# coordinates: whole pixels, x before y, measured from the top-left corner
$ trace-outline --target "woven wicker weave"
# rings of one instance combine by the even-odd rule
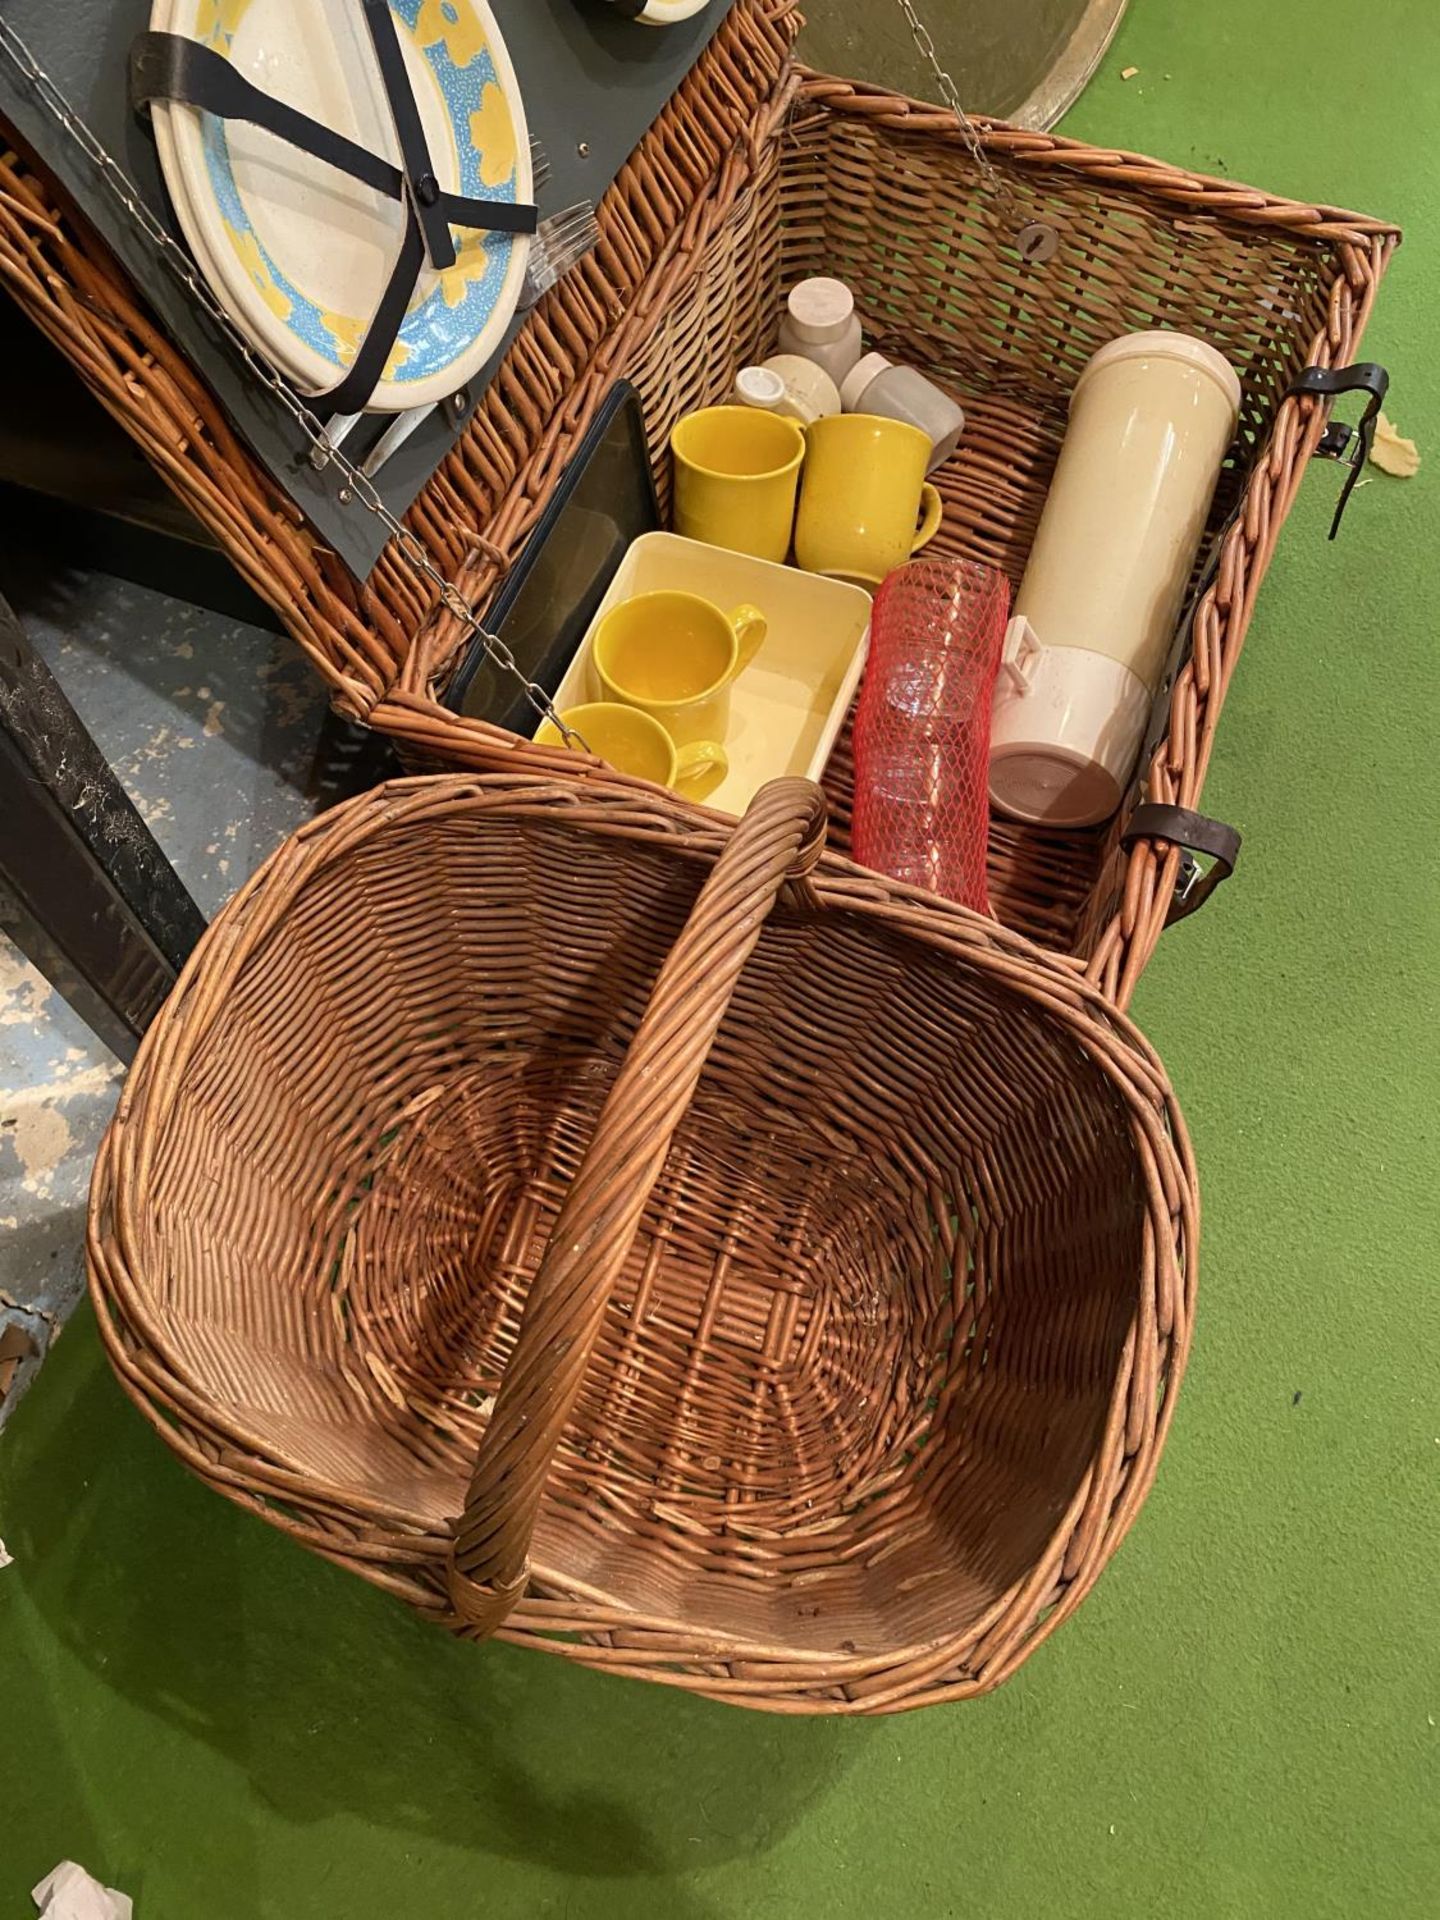
[[[1188,1346],[1195,1280],[1193,1167],[1161,1067],[1125,1019],[1071,968],[980,918],[889,886],[821,850],[824,803],[808,782],[774,782],[732,837],[676,803],[619,786],[447,776],[396,783],[335,810],[292,837],[218,918],[144,1042],[95,1172],[89,1241],[93,1298],[121,1380],[175,1450],[211,1485],[462,1634],[500,1634],[593,1665],[780,1711],[873,1713],[961,1697],[995,1686],[1076,1606],[1131,1523],[1154,1475]]]
[[[1149,770],[1149,798],[1197,805],[1221,708],[1275,542],[1326,420],[1323,403],[1281,396],[1301,366],[1351,361],[1398,231],[1364,217],[1283,200],[1141,157],[982,122],[984,144],[1024,205],[1059,228],[1061,249],[1043,268],[1022,268],[994,226],[976,169],[944,111],[791,69],[792,0],[737,0],[708,51],[602,203],[602,246],[532,314],[467,434],[416,503],[409,521],[447,573],[483,602],[498,586],[610,382],[624,373],[641,385],[656,450],[676,415],[725,391],[737,364],[772,340],[786,281],[822,265],[851,279],[879,345],[926,368],[964,397],[969,425],[960,457],[942,477],[948,521],[935,550],[996,562],[1018,580],[1056,453],[1069,389],[1087,354],[1119,330],[1156,325],[1192,328],[1222,347],[1246,378],[1246,410],[1213,524],[1243,504],[1196,625],[1195,655],[1173,687],[1169,727]],[[106,253],[31,162],[0,158],[0,276],[285,619],[347,712],[367,718],[419,757],[485,771],[511,768],[513,740],[444,712],[434,693],[454,662],[454,623],[427,621],[430,597],[392,551],[358,587],[261,474]],[[991,849],[990,896],[1005,922],[1082,961],[1113,998],[1125,1005],[1163,925],[1180,854],[1145,841],[1122,853],[1120,821],[1106,831],[1059,834],[997,822]],[[838,842],[844,845],[849,761],[843,745],[828,780]],[[584,768],[554,756],[531,763],[577,778]]]

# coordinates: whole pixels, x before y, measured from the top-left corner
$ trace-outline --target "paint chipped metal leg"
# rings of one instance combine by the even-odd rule
[[[204,927],[202,915],[9,607],[0,599],[0,899],[0,926],[96,1032],[119,1056],[128,1060]]]

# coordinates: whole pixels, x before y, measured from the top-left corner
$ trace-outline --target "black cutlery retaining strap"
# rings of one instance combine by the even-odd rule
[[[313,156],[395,199],[400,195],[402,180],[399,169],[309,116],[255,87],[228,59],[207,46],[172,33],[147,31],[138,35],[131,46],[129,82],[132,107],[141,112],[157,99],[178,102],[225,118],[247,121],[275,134]]]
[[[400,147],[409,199],[423,236],[426,255],[433,269],[442,270],[454,265],[456,257],[452,236],[439,203],[440,185],[432,170],[423,128],[387,0],[362,0],[366,23],[375,52]]]
[[[150,31],[138,35],[130,48],[130,94],[137,112],[159,98],[261,127],[319,161],[406,205],[406,226],[401,248],[378,306],[351,365],[338,385],[314,400],[341,413],[357,411],[369,399],[388,359],[427,257],[437,269],[452,265],[456,257],[449,226],[516,234],[534,234],[538,218],[536,206],[463,196],[441,188],[431,169],[418,113],[386,0],[365,0],[365,12],[405,164],[403,169],[254,86],[223,55],[182,35]]]
[[[155,98],[173,101],[227,118],[245,120],[279,136],[306,153],[398,201],[405,196],[405,176],[399,167],[254,86],[222,54],[178,34],[147,31],[137,36],[131,48],[130,89],[133,107],[143,111]],[[439,188],[437,205],[450,224],[520,234],[533,234],[538,220],[535,206],[467,197]]]
[[[1163,803],[1146,802],[1136,807],[1125,827],[1120,843],[1125,849],[1143,838],[1165,842],[1185,850],[1186,859],[1165,921],[1168,926],[1196,911],[1234,870],[1241,846],[1241,835],[1234,828],[1189,809]],[[1203,871],[1193,855],[1204,854],[1213,863]]]

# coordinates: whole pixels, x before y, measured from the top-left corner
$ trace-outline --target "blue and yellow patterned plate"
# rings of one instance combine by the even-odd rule
[[[157,102],[153,117],[160,160],[180,225],[218,297],[259,348],[308,393],[335,386],[359,345],[395,260],[405,222],[401,206],[255,127]],[[465,195],[527,204],[533,195],[524,106],[503,41],[485,0],[390,0],[435,171],[443,186]],[[182,33],[224,52],[256,85],[397,162],[398,148],[368,33],[355,0],[154,0],[151,28]],[[456,230],[457,262],[440,274],[425,268],[370,408],[389,412],[429,405],[459,388],[498,348],[519,298],[529,246],[528,237]]]

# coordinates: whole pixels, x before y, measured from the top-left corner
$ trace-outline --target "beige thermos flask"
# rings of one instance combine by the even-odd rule
[[[1107,819],[1119,806],[1129,784],[1173,639],[1223,460],[1235,434],[1241,400],[1240,379],[1222,355],[1204,342],[1178,332],[1150,331],[1115,339],[1093,355],[1072,394],[1068,430],[1007,632],[993,710],[989,794],[996,810],[1022,820],[1075,828]]]

